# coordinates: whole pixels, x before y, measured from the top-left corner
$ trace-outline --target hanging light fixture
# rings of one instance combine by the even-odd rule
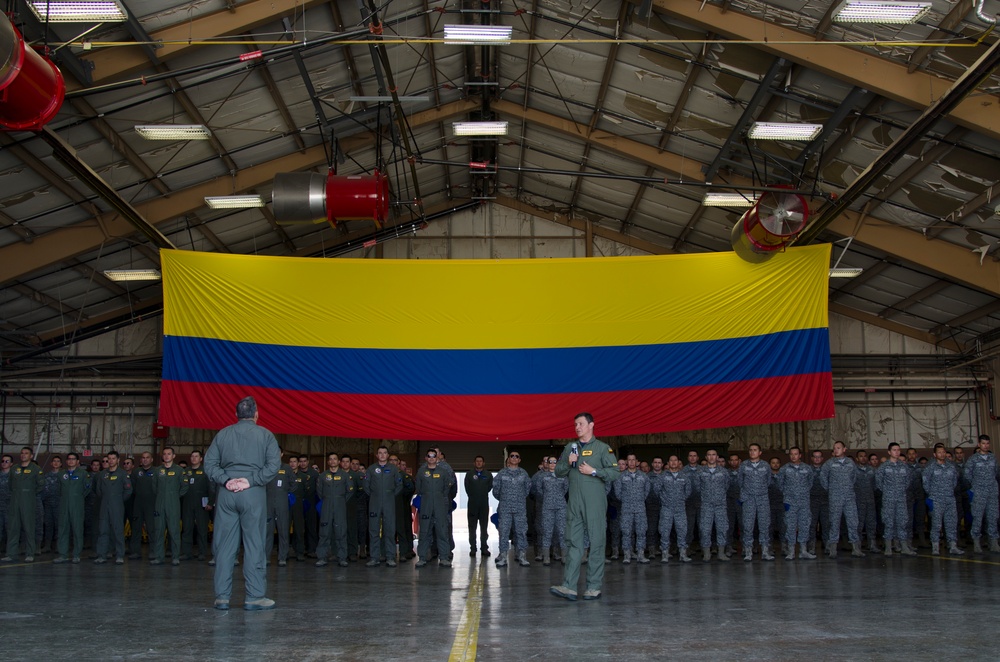
[[[128,15],[123,5],[117,0],[89,0],[71,1],[49,0],[29,0],[27,4],[34,15],[43,23],[99,23],[124,22],[128,20]]]
[[[203,125],[174,125],[137,125],[133,128],[137,134],[148,140],[207,140],[211,135],[209,129]]]

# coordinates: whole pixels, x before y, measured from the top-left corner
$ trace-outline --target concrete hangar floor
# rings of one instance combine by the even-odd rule
[[[491,558],[470,558],[463,512],[455,512],[455,566],[449,570],[432,563],[418,571],[411,560],[393,568],[365,568],[363,560],[342,568],[290,560],[287,567],[268,566],[268,595],[278,602],[274,611],[247,612],[242,609],[242,572],[235,568],[232,611],[213,610],[212,568],[199,561],[152,567],[144,560],[97,566],[85,559],[80,565],[51,565],[51,554],[37,556],[35,562],[0,566],[0,616],[6,660],[280,660],[284,662],[306,660],[731,660],[997,660],[997,645],[992,629],[975,623],[991,623],[1000,606],[1000,555],[933,558],[925,548],[914,558],[839,555],[839,559],[755,561],[678,562],[622,565],[619,560],[608,564],[602,599],[571,603],[550,595],[548,589],[562,579],[562,565],[496,568],[496,529],[491,527]]]

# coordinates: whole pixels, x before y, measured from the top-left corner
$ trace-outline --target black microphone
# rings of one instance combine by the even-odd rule
[[[571,447],[571,453],[573,454],[577,454],[578,452],[578,448],[576,443],[573,443]],[[577,462],[575,461],[570,464],[571,467],[576,468],[577,466]]]

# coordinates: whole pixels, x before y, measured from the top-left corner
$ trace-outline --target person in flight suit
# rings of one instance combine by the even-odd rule
[[[181,553],[181,500],[187,492],[189,487],[187,471],[174,463],[175,453],[173,447],[165,447],[162,453],[162,464],[155,471],[156,476],[155,485],[156,498],[154,510],[154,533],[152,539],[150,565],[162,565],[165,561],[165,550],[166,536],[170,533],[172,565],[179,565]]]
[[[277,565],[284,568],[287,564],[287,557],[289,552],[290,516],[289,495],[295,495],[299,485],[290,464],[280,462],[280,458],[283,453],[279,447],[279,467],[274,476],[268,483],[266,487],[267,501],[267,511],[266,524],[267,530],[265,554],[265,558],[269,558],[274,544],[274,532],[277,532],[278,546]]]
[[[116,565],[124,564],[125,545],[124,540],[124,513],[125,503],[132,494],[131,480],[123,468],[118,466],[119,454],[112,450],[107,454],[108,466],[98,474],[95,488],[98,494],[99,533],[96,548],[97,557],[94,562],[98,564],[106,563],[108,555],[114,547]]]
[[[20,464],[10,470],[9,481],[10,500],[8,508],[8,519],[7,554],[0,562],[12,562],[18,558],[20,543],[20,534],[24,532],[25,562],[33,562],[36,542],[36,509],[38,498],[44,487],[44,479],[41,468],[33,461],[34,452],[28,447],[23,447],[20,452]]]
[[[254,398],[248,396],[240,401],[236,408],[237,422],[221,430],[214,438],[205,456],[205,470],[211,480],[222,489],[218,490],[214,539],[216,564],[214,573],[215,609],[229,610],[233,569],[241,541],[244,549],[245,610],[264,610],[274,608],[275,602],[265,596],[266,584],[264,544],[267,516],[267,484],[273,480],[281,463],[281,456],[277,441],[270,431],[258,424],[258,408]]]
[[[151,453],[147,451],[140,455],[139,466],[134,468],[130,477],[133,488],[132,509],[130,523],[131,532],[130,549],[129,559],[140,559],[143,527],[145,526],[148,538],[151,544],[153,531],[156,494],[155,489],[156,475],[153,465],[153,458]]]
[[[328,565],[332,545],[339,567],[348,567],[347,522],[347,503],[355,497],[353,480],[340,466],[340,459],[336,452],[327,455],[328,470],[320,475],[317,485],[317,496],[322,501],[319,524],[319,536],[316,566],[321,567]]]
[[[590,413],[584,412],[573,418],[577,441],[566,445],[557,463],[555,472],[558,477],[568,477],[569,483],[567,514],[567,555],[563,583],[549,588],[552,594],[571,601],[576,601],[582,560],[585,548],[585,536],[589,535],[590,548],[584,600],[600,599],[605,567],[603,561],[606,541],[607,485],[619,477],[618,462],[611,447],[594,437],[594,418]]]
[[[470,556],[475,556],[477,551],[476,542],[476,530],[478,524],[480,541],[480,548],[484,557],[488,557],[490,553],[488,546],[488,527],[490,511],[489,498],[493,485],[493,476],[491,472],[485,469],[485,460],[483,456],[477,455],[474,460],[474,470],[467,472],[464,481],[465,490],[468,496],[468,508],[467,512],[470,544]]]
[[[198,560],[203,561],[209,551],[208,542],[208,524],[215,500],[216,486],[208,477],[204,470],[202,453],[195,449],[190,455],[190,465],[188,469],[188,490],[182,500],[182,533],[181,560],[187,560],[193,557],[194,540],[197,532]]]
[[[426,454],[426,461],[416,473],[416,493],[420,498],[419,516],[420,520],[420,533],[418,543],[418,560],[416,564],[418,568],[426,566],[430,558],[432,538],[436,540],[437,548],[439,552],[439,566],[452,567],[448,554],[450,544],[448,523],[451,516],[451,490],[454,483],[454,474],[449,470],[442,469],[438,464],[438,451],[430,448]]]
[[[379,565],[382,557],[385,557],[387,566],[396,567],[396,517],[395,513],[396,497],[402,490],[402,480],[397,467],[389,462],[389,450],[384,444],[376,449],[376,462],[366,470],[363,480],[363,489],[368,496],[369,529],[369,551],[370,559],[365,566],[374,567]]]
[[[57,543],[58,556],[52,562],[57,564],[70,561],[70,544],[72,539],[72,563],[79,563],[84,539],[84,506],[85,500],[91,489],[91,476],[80,466],[78,453],[71,452],[66,455],[65,469],[60,471],[59,492],[59,520],[58,529],[59,535]]]

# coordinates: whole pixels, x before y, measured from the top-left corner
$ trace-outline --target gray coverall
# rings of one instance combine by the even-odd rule
[[[617,479],[620,474],[616,458],[609,445],[593,437],[588,443],[574,442],[565,447],[556,466],[555,474],[559,477],[567,477],[569,482],[566,533],[567,553],[563,586],[576,591],[579,581],[581,564],[584,551],[585,535],[589,535],[590,551],[586,582],[586,590],[601,591],[605,567],[603,560],[605,555],[607,512],[607,493],[605,485]],[[582,475],[577,468],[570,466],[568,458],[574,445],[579,449],[579,462],[585,462],[595,470],[596,476]]]
[[[205,471],[218,488],[213,541],[216,563],[214,574],[214,587],[216,600],[229,601],[232,589],[232,572],[241,541],[244,549],[244,570],[246,602],[263,599],[266,593],[265,554],[264,542],[267,518],[267,484],[275,478],[281,464],[280,449],[273,434],[250,419],[241,419],[236,423],[221,430],[215,437],[204,457]],[[226,490],[225,483],[234,478],[247,478],[251,488],[238,492]]]
[[[425,462],[416,473],[416,493],[420,498],[419,516],[420,522],[418,545],[418,555],[420,560],[426,562],[430,559],[432,538],[436,544],[440,558],[447,559],[450,551],[449,523],[451,518],[451,490],[455,481],[454,473],[448,468],[438,465],[432,470]]]
[[[99,529],[96,552],[99,559],[108,555],[113,545],[116,558],[122,558],[125,552],[124,541],[124,513],[125,503],[132,493],[131,481],[127,472],[120,467],[113,472],[106,469],[97,474],[96,486],[92,485],[98,495]]]
[[[347,528],[347,502],[355,498],[354,482],[346,471],[338,469],[336,473],[329,471],[321,474],[317,482],[317,495],[322,503],[319,522],[319,537],[316,551],[319,561],[326,561],[330,555],[331,545],[338,561],[346,563],[348,559]]]
[[[369,499],[368,508],[369,556],[374,560],[379,560],[382,555],[387,559],[396,560],[396,531],[395,498],[402,490],[402,479],[398,468],[392,464],[380,465],[376,463],[368,467],[363,479],[363,488]]]
[[[274,531],[277,531],[278,545],[277,561],[282,562],[287,560],[289,549],[290,525],[290,517],[289,494],[296,494],[299,484],[296,479],[296,475],[288,464],[280,464],[277,471],[266,487],[266,525],[267,531],[265,549],[265,559],[270,557],[274,544]]]
[[[65,470],[59,471],[60,479],[58,485],[59,489],[58,536],[57,548],[59,556],[66,558],[70,557],[70,544],[72,539],[72,558],[78,559],[83,548],[84,536],[84,506],[86,495],[91,491],[91,479],[87,471],[83,468],[78,466],[74,471]]]

